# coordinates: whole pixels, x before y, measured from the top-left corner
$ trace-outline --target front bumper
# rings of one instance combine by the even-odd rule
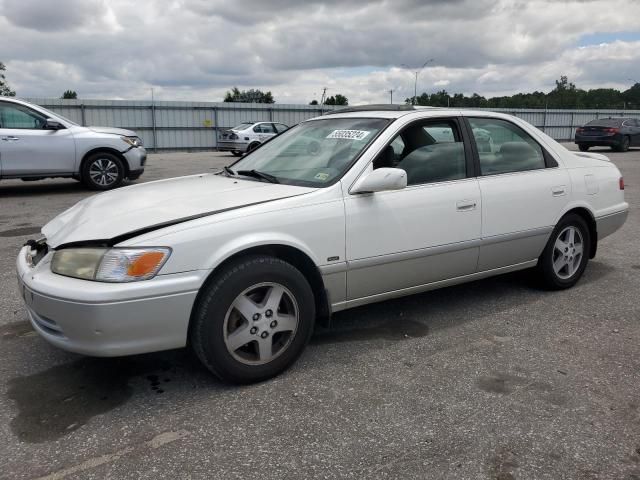
[[[198,290],[206,278],[207,271],[198,271],[167,275],[160,275],[151,280],[124,284],[112,284],[74,279],[55,274],[50,270],[51,252],[44,257],[36,267],[31,267],[26,260],[24,246],[19,255],[17,261],[18,286],[25,303],[30,321],[36,331],[48,342],[62,349],[91,356],[121,356],[184,347],[186,343],[190,315]]]
[[[146,166],[147,154],[145,147],[133,147],[123,153],[123,155],[127,161],[129,169],[129,171],[137,171],[144,170],[145,164]]]
[[[218,141],[217,146],[218,151],[231,151],[246,152],[249,144],[248,142],[243,142],[237,141],[239,142],[229,141]]]

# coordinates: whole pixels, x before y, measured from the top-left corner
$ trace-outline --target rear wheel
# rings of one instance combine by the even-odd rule
[[[247,152],[251,152],[252,151],[261,145],[260,144],[259,142],[254,142],[249,145],[247,149]]]
[[[620,151],[622,152],[626,152],[629,150],[630,144],[630,138],[627,136],[625,136],[622,140],[622,141],[620,145]]]
[[[312,291],[306,278],[293,266],[277,258],[268,256],[250,256],[237,260],[225,268],[210,282],[205,286],[194,309],[190,334],[192,348],[205,366],[222,380],[237,383],[257,382],[275,376],[292,364],[303,351],[312,333],[315,319],[315,305]]]
[[[588,151],[590,147],[588,145],[584,144],[579,144],[578,147],[580,151],[584,152]]]
[[[234,156],[239,157],[242,155],[242,152],[238,151],[233,151],[231,152]]]
[[[585,270],[589,256],[591,241],[589,229],[584,219],[576,214],[568,214],[557,224],[538,262],[538,270],[543,284],[548,288],[556,290],[569,288],[576,284]]]
[[[113,154],[105,152],[99,152],[90,156],[83,164],[81,175],[81,180],[84,185],[93,190],[107,190],[115,188],[121,185],[125,176],[125,169],[121,160]]]

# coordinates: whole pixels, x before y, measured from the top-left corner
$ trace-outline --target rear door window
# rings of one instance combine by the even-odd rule
[[[514,124],[505,120],[489,118],[468,118],[479,156],[481,175],[491,175],[532,170],[545,168],[545,158],[541,146],[521,128]]]

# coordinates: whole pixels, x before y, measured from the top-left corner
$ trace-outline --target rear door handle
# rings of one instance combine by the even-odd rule
[[[456,202],[456,207],[457,211],[463,211],[461,212],[474,210],[476,207],[477,202],[473,200],[463,200]]]
[[[562,196],[566,194],[566,188],[563,184],[562,186],[558,186],[552,187],[552,195],[555,196]]]
[[[14,136],[6,136],[1,138],[3,139],[1,140],[6,141],[19,141],[19,138]]]

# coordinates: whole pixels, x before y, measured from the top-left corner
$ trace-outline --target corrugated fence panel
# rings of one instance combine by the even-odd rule
[[[216,148],[218,133],[222,130],[234,127],[242,122],[267,121],[279,122],[291,126],[341,107],[279,104],[252,104],[213,102],[149,101],[99,100],[69,100],[45,98],[25,99],[49,109],[81,125],[108,126],[133,130],[141,137],[148,148],[162,150],[210,150]],[[598,118],[627,116],[640,119],[640,111],[599,110],[478,109],[507,113],[519,117],[537,127],[557,140],[573,140],[576,127]]]

